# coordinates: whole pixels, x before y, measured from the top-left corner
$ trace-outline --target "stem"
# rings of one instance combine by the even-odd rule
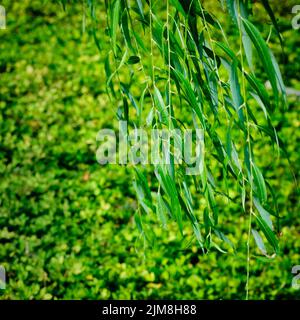
[[[169,130],[171,126],[171,119],[173,114],[172,109],[172,105],[171,100],[172,102],[171,95],[171,56],[170,43],[169,24],[169,0],[167,0],[167,19],[166,23],[167,33],[167,37],[168,55],[168,85],[169,111]]]
[[[150,51],[151,59],[152,77],[152,82],[153,88],[155,85],[155,72],[154,68],[153,51],[153,39],[152,22],[153,24],[152,17],[153,14],[152,9],[152,0],[149,0],[150,14],[150,21],[149,25],[150,31],[150,47],[151,53]]]
[[[249,203],[249,220],[248,224],[247,243],[247,253],[246,270],[247,268],[246,275],[246,300],[250,299],[249,298],[249,291],[250,269],[250,250],[251,228],[252,224],[253,204],[253,192],[252,183],[253,179],[252,164],[252,152],[251,145],[250,126],[249,117],[247,107],[247,101],[245,81],[244,74],[243,76],[244,70],[244,61],[243,52],[242,35],[241,22],[240,5],[240,1],[238,1],[238,7],[239,17],[238,21],[239,25],[239,41],[241,58],[242,78],[242,94],[244,102],[240,108],[245,107],[246,120],[247,126],[247,134],[246,141],[248,145],[250,165],[250,180]]]

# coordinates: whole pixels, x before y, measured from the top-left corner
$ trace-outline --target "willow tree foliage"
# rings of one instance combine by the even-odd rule
[[[170,163],[135,168],[136,177],[134,182],[139,206],[135,218],[138,227],[145,238],[151,241],[152,237],[151,227],[147,226],[147,216],[154,215],[161,226],[167,228],[169,221],[176,221],[180,232],[184,235],[184,228],[189,224],[196,240],[205,254],[212,246],[221,251],[220,240],[234,247],[226,235],[226,226],[219,224],[220,216],[229,202],[240,203],[240,215],[247,216],[247,269],[249,277],[250,241],[252,236],[260,250],[267,258],[279,253],[278,234],[278,215],[274,192],[262,173],[255,151],[259,146],[260,139],[264,139],[275,146],[274,153],[264,156],[275,157],[277,151],[285,151],[272,123],[272,116],[276,110],[284,110],[286,103],[285,89],[278,65],[268,44],[252,21],[253,3],[249,0],[213,1],[225,17],[226,29],[205,6],[208,1],[198,0],[105,0],[106,26],[99,22],[99,3],[94,0],[88,0],[86,5],[93,19],[93,34],[98,47],[105,56],[106,85],[108,94],[118,107],[116,112],[119,119],[128,121],[132,128],[178,129],[182,131],[186,128],[202,129],[204,141],[197,175],[185,175],[188,163],[175,164],[171,147],[169,156]],[[272,22],[271,29],[282,42],[275,17],[267,0],[261,0],[261,6]],[[105,51],[104,41],[109,41],[111,50]],[[272,90],[267,90],[264,83],[268,79]]]

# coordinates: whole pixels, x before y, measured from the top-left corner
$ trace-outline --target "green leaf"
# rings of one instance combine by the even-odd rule
[[[263,240],[259,233],[254,229],[252,229],[252,233],[255,241],[257,245],[257,246],[262,253],[263,254],[266,256],[267,256],[267,251],[264,244]]]
[[[128,102],[126,98],[127,97],[123,97],[123,101],[124,115],[124,121],[125,119],[128,123],[129,119],[129,111]]]
[[[242,106],[244,101],[243,100],[240,90],[240,86],[237,73],[237,63],[233,62],[231,66],[230,77],[230,86],[233,100],[233,104],[241,122],[243,125],[244,120],[244,116]]]
[[[185,18],[186,14],[182,6],[178,0],[170,0],[170,3],[182,14]]]
[[[204,20],[211,25],[217,29],[221,30],[220,24],[216,18],[211,14],[208,11],[204,10],[203,11],[198,13],[199,17]]]
[[[234,250],[235,250],[235,247],[231,240],[222,232],[216,229],[214,231],[218,238],[225,242]]]
[[[280,32],[279,26],[276,19],[273,11],[270,5],[268,0],[261,0],[265,9],[270,17],[274,27],[276,31],[276,33],[280,41],[281,46],[283,49],[283,40],[281,35]]]
[[[102,53],[102,49],[101,44],[98,37],[97,38],[96,29],[97,28],[93,27],[92,30],[94,41],[100,53],[101,51]]]
[[[126,43],[128,47],[131,51],[135,52],[135,50],[132,46],[130,34],[128,24],[128,15],[126,10],[125,9],[122,15],[121,24],[121,26],[122,32],[124,36]]]
[[[131,64],[136,64],[140,62],[140,58],[137,56],[130,56],[127,62],[127,63],[133,65]]]
[[[116,40],[117,36],[117,29],[119,21],[120,11],[120,0],[116,0],[114,3],[113,8],[113,12],[111,28],[111,34],[113,49],[115,56],[117,55],[117,44]]]
[[[144,194],[144,196],[147,200],[152,201],[151,193],[149,188],[147,179],[146,178],[142,172],[136,167],[134,169],[136,173],[137,177],[137,181],[141,186],[143,190]]]
[[[253,178],[255,187],[255,191],[262,203],[265,203],[267,199],[267,191],[265,181],[261,172],[257,166],[256,167],[255,163],[252,163],[252,165],[253,171],[252,169],[253,174]]]
[[[143,184],[137,178],[133,183],[134,189],[135,189],[138,201],[145,213],[149,214],[152,210],[153,213],[155,210],[154,205],[153,207],[152,201],[145,197],[145,190]]]
[[[154,86],[154,90],[156,105],[160,113],[161,118],[161,122],[165,124],[169,123],[168,122],[168,112],[164,102],[161,94],[159,90],[156,86]]]
[[[120,82],[122,92],[127,96],[136,110],[138,116],[140,116],[140,111],[141,113],[140,107],[138,103],[134,97],[130,92],[128,88],[125,84],[121,82],[121,84]]]
[[[144,19],[143,5],[141,0],[136,0],[138,8],[138,11],[141,17]]]
[[[252,70],[254,69],[253,62],[253,55],[252,44],[251,40],[249,36],[245,30],[245,28],[243,24],[241,24],[242,40],[244,48],[247,61],[250,68]],[[242,1],[238,1],[238,3],[240,7],[240,12],[241,16],[245,19],[249,18],[248,17],[247,7],[245,5]]]
[[[277,239],[274,233],[270,228],[266,222],[260,217],[262,216],[256,216],[257,221],[261,229],[269,243],[272,247],[276,254],[280,253],[279,252],[279,244]]]
[[[236,10],[235,6],[236,2],[235,0],[226,0],[227,10],[232,19],[236,24],[237,26],[238,22],[237,17]]]
[[[265,118],[268,119],[268,112],[265,106],[260,97],[256,94],[252,92],[250,92],[251,96],[255,99],[257,103],[261,108],[263,111]]]
[[[181,210],[181,206],[179,201],[179,197],[176,186],[175,182],[171,177],[169,173],[165,168],[166,167],[158,166],[156,172],[155,172],[160,183],[163,189],[170,199],[171,205],[172,214],[176,220],[178,224],[181,234],[183,234],[182,214]]]
[[[271,230],[273,230],[273,226],[272,222],[271,217],[268,211],[265,210],[260,203],[258,199],[254,198],[253,202],[261,217]]]
[[[127,55],[127,49],[126,49],[118,66],[113,73],[112,72],[110,76],[107,80],[107,86],[110,86],[110,84],[112,80],[118,73],[118,72],[122,67],[125,63]]]
[[[270,54],[274,67],[276,75],[276,76],[282,96],[282,100],[285,107],[287,103],[286,98],[286,89],[283,80],[278,63],[277,62],[272,51],[270,50],[269,49]]]
[[[114,96],[115,96],[115,92],[113,83],[112,78],[113,78],[110,66],[109,57],[109,55],[108,54],[105,60],[104,67],[107,80],[107,89],[109,88]],[[110,79],[109,83],[108,80],[108,79]]]
[[[143,227],[141,218],[139,213],[137,211],[134,216],[134,219],[137,227],[141,234],[142,232],[143,234]]]
[[[272,87],[276,102],[278,102],[278,98],[279,96],[277,84],[276,73],[277,75],[274,65],[273,60],[271,56],[270,51],[266,43],[262,37],[260,33],[252,23],[244,19],[242,19],[244,27],[256,49],[260,58],[261,58],[264,68],[267,73],[270,82]]]
[[[261,100],[261,101],[265,107],[269,112],[272,112],[274,109],[270,101],[270,99],[267,91],[265,87],[261,81],[256,78],[253,74],[249,74],[245,73],[246,78],[248,82],[255,91]]]
[[[170,215],[168,206],[166,204],[162,196],[158,193],[157,196],[157,203],[156,210],[159,221],[161,222],[163,227],[165,228],[167,223],[167,216]]]

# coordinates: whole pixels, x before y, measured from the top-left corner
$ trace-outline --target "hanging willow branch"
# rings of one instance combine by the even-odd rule
[[[157,216],[161,225],[165,227],[169,220],[175,220],[182,234],[188,221],[195,237],[204,253],[213,246],[220,250],[215,238],[233,246],[223,232],[218,220],[222,210],[222,197],[228,201],[240,202],[242,210],[248,215],[247,261],[249,274],[250,240],[251,234],[262,253],[267,256],[278,253],[279,247],[273,220],[278,216],[271,186],[264,178],[254,151],[257,145],[257,137],[268,137],[275,146],[284,151],[282,144],[272,124],[272,115],[275,110],[283,110],[286,105],[285,89],[278,65],[265,40],[251,21],[252,1],[233,0],[221,1],[227,23],[237,35],[229,36],[214,15],[206,10],[202,0],[168,0],[164,1],[150,0],[113,0],[105,2],[107,22],[106,31],[111,45],[105,63],[107,92],[120,106],[117,112],[119,119],[128,121],[132,127],[176,129],[181,131],[186,127],[203,130],[204,143],[200,155],[199,175],[189,176],[184,173],[189,163],[175,164],[172,150],[168,156],[171,163],[152,165],[151,184],[147,178],[146,170],[136,168],[136,177],[134,184],[140,206],[135,218],[140,231],[149,241],[151,237],[144,218],[150,214]],[[87,0],[94,20],[94,38],[102,54],[101,42],[105,41],[103,25],[97,31],[97,1]],[[268,1],[261,1],[274,24],[274,28],[282,43],[277,24]],[[259,74],[270,81],[272,92],[267,91]]]

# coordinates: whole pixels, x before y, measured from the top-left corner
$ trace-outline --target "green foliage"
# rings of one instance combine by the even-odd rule
[[[117,127],[116,119],[117,109],[125,107],[124,113],[133,122],[144,122],[153,107],[150,94],[155,93],[153,121],[163,120],[169,124],[168,70],[157,70],[169,57],[158,51],[166,48],[164,27],[166,7],[152,20],[156,41],[153,47],[156,66],[152,75],[151,62],[145,58],[149,53],[149,42],[143,43],[144,32],[149,36],[149,7],[144,1],[137,1],[134,12],[124,10],[121,3],[119,15],[112,15],[112,20],[118,19],[115,47],[107,42],[104,36],[105,10],[101,4],[91,2],[85,9],[94,12],[96,21],[91,21],[86,11],[86,31],[82,33],[82,5],[66,5],[66,12],[58,4],[29,1],[5,2],[8,29],[1,30],[0,145],[0,264],[6,267],[8,278],[7,289],[0,293],[3,298],[47,299],[56,298],[112,298],[243,299],[247,277],[246,265],[249,199],[245,199],[245,214],[242,208],[243,186],[228,177],[228,165],[239,179],[248,177],[241,173],[245,165],[240,146],[247,123],[234,107],[246,99],[243,92],[241,56],[236,56],[237,31],[231,26],[224,26],[223,20],[228,21],[227,13],[217,15],[232,47],[218,38],[219,49],[206,43],[202,52],[207,64],[200,68],[204,82],[199,85],[192,54],[182,49],[184,61],[171,55],[171,60],[180,68],[170,72],[172,93],[179,85],[181,96],[172,94],[173,115],[192,126],[191,113],[200,118],[204,111],[206,116],[198,120],[211,131],[206,137],[206,155],[209,160],[200,181],[193,185],[192,179],[181,180],[178,188],[179,175],[176,167],[176,181],[166,168],[160,168],[154,173],[138,167],[134,187],[131,182],[132,169],[118,166],[98,166],[95,157],[97,131],[102,127]],[[275,107],[273,96],[263,85],[267,72],[253,51],[253,63],[257,68],[254,76],[250,70],[244,70],[248,92],[247,96],[249,117],[254,148],[253,184],[255,216],[252,226],[249,296],[255,299],[275,299],[300,298],[299,292],[291,288],[291,267],[300,263],[299,220],[297,195],[285,157],[276,158],[269,140],[277,141],[275,136],[263,137],[273,131],[267,119],[272,118],[273,124],[284,143],[292,165],[300,163],[297,150],[298,102],[293,96],[289,97],[289,111],[285,113]],[[278,60],[287,85],[300,89],[300,83],[294,72],[300,65],[296,34],[289,26],[289,18],[282,17],[278,23],[286,40],[286,52],[293,65],[286,65],[281,55],[280,42],[276,34],[271,36],[270,46]],[[214,15],[208,15],[214,5],[205,0],[204,16],[210,27],[217,26]],[[259,10],[254,24],[266,40],[268,30],[264,30],[264,14]],[[175,31],[169,34],[171,43],[180,51],[176,30],[182,28],[170,17],[169,23]],[[143,197],[144,205],[151,213],[146,216],[142,210],[137,211],[135,188]],[[225,116],[229,109],[234,120],[220,128],[215,117]],[[226,110],[220,108],[222,100],[211,94],[217,85],[219,94],[224,89]],[[105,84],[105,72],[110,81],[108,89],[112,96],[114,90],[118,103],[108,100]],[[131,24],[142,26],[131,19],[129,13],[139,17],[144,25],[132,33]],[[118,43],[125,40],[129,51],[125,55]],[[140,85],[147,77],[139,70],[141,61],[150,81]],[[186,13],[178,1],[170,1],[170,5],[177,5],[182,15]],[[197,50],[191,33],[189,50]],[[280,255],[273,256],[277,246],[278,236],[280,240]],[[217,66],[222,80],[222,90],[215,72]],[[122,87],[121,96],[116,73],[117,68]],[[228,163],[226,168],[219,167],[220,159]],[[191,67],[189,71],[183,67],[187,58]],[[108,61],[105,71],[103,65],[109,50]],[[116,64],[112,63],[114,59],[114,47],[117,54]],[[187,81],[188,74],[193,74],[193,81]],[[128,70],[134,71],[130,83]],[[203,254],[202,246],[212,252]],[[203,105],[199,106],[199,96],[204,100]],[[150,85],[154,75],[156,87]],[[194,26],[192,18],[186,25]],[[201,14],[198,25],[204,21]],[[203,191],[204,181],[208,187]]]
[[[250,231],[256,223],[275,255],[279,253],[279,244],[277,234],[273,228],[270,214],[265,209],[266,205],[275,211],[275,200],[269,197],[265,179],[259,167],[259,161],[254,154],[259,146],[258,139],[265,140],[269,138],[276,148],[285,147],[279,143],[277,132],[273,124],[273,113],[286,108],[286,93],[279,67],[273,54],[263,36],[251,21],[252,7],[251,1],[228,0],[224,14],[232,17],[232,23],[223,27],[216,16],[206,10],[203,1],[197,0],[182,1],[168,0],[164,3],[152,0],[146,2],[115,0],[106,3],[107,26],[109,38],[102,41],[110,42],[111,69],[115,71],[109,75],[107,89],[119,101],[124,99],[124,92],[129,97],[136,112],[129,118],[133,127],[146,126],[157,128],[182,130],[187,126],[204,131],[204,147],[201,151],[203,157],[198,173],[193,178],[185,177],[183,172],[190,164],[186,162],[174,165],[175,153],[168,149],[166,157],[171,159],[170,163],[154,165],[151,175],[156,177],[156,181],[151,184],[152,191],[158,202],[153,206],[148,183],[144,175],[138,170],[135,184],[139,202],[139,220],[145,219],[145,223],[140,223],[141,229],[146,223],[147,215],[161,216],[161,201],[169,207],[171,219],[177,222],[181,235],[184,236],[185,222],[190,222],[195,236],[204,252],[214,248],[223,251],[215,239],[223,240],[227,237],[218,237],[220,230],[226,228],[218,223],[222,200],[236,202],[235,198],[241,198],[240,204],[249,217],[248,226],[247,255],[250,255]],[[254,55],[260,59],[263,72],[271,83],[272,92],[267,93],[262,83],[262,78],[255,75],[258,62]],[[262,1],[263,7],[269,15],[280,40],[279,27],[268,1]],[[237,29],[236,38],[229,38],[227,31],[231,26]],[[120,80],[122,69],[131,75]],[[264,241],[255,230],[256,240]],[[187,110],[187,117],[182,117],[182,110]],[[147,239],[146,229],[141,234]],[[147,121],[150,109],[151,122]],[[222,179],[218,179],[221,170],[223,174]],[[139,68],[133,68],[132,64],[138,64]],[[143,105],[134,102],[143,100]],[[236,190],[232,196],[230,188]],[[131,55],[126,64],[127,54]],[[222,136],[222,132],[227,132],[226,137]],[[249,277],[249,258],[247,272]],[[255,208],[260,212],[257,216]],[[193,188],[196,192],[190,193]]]

